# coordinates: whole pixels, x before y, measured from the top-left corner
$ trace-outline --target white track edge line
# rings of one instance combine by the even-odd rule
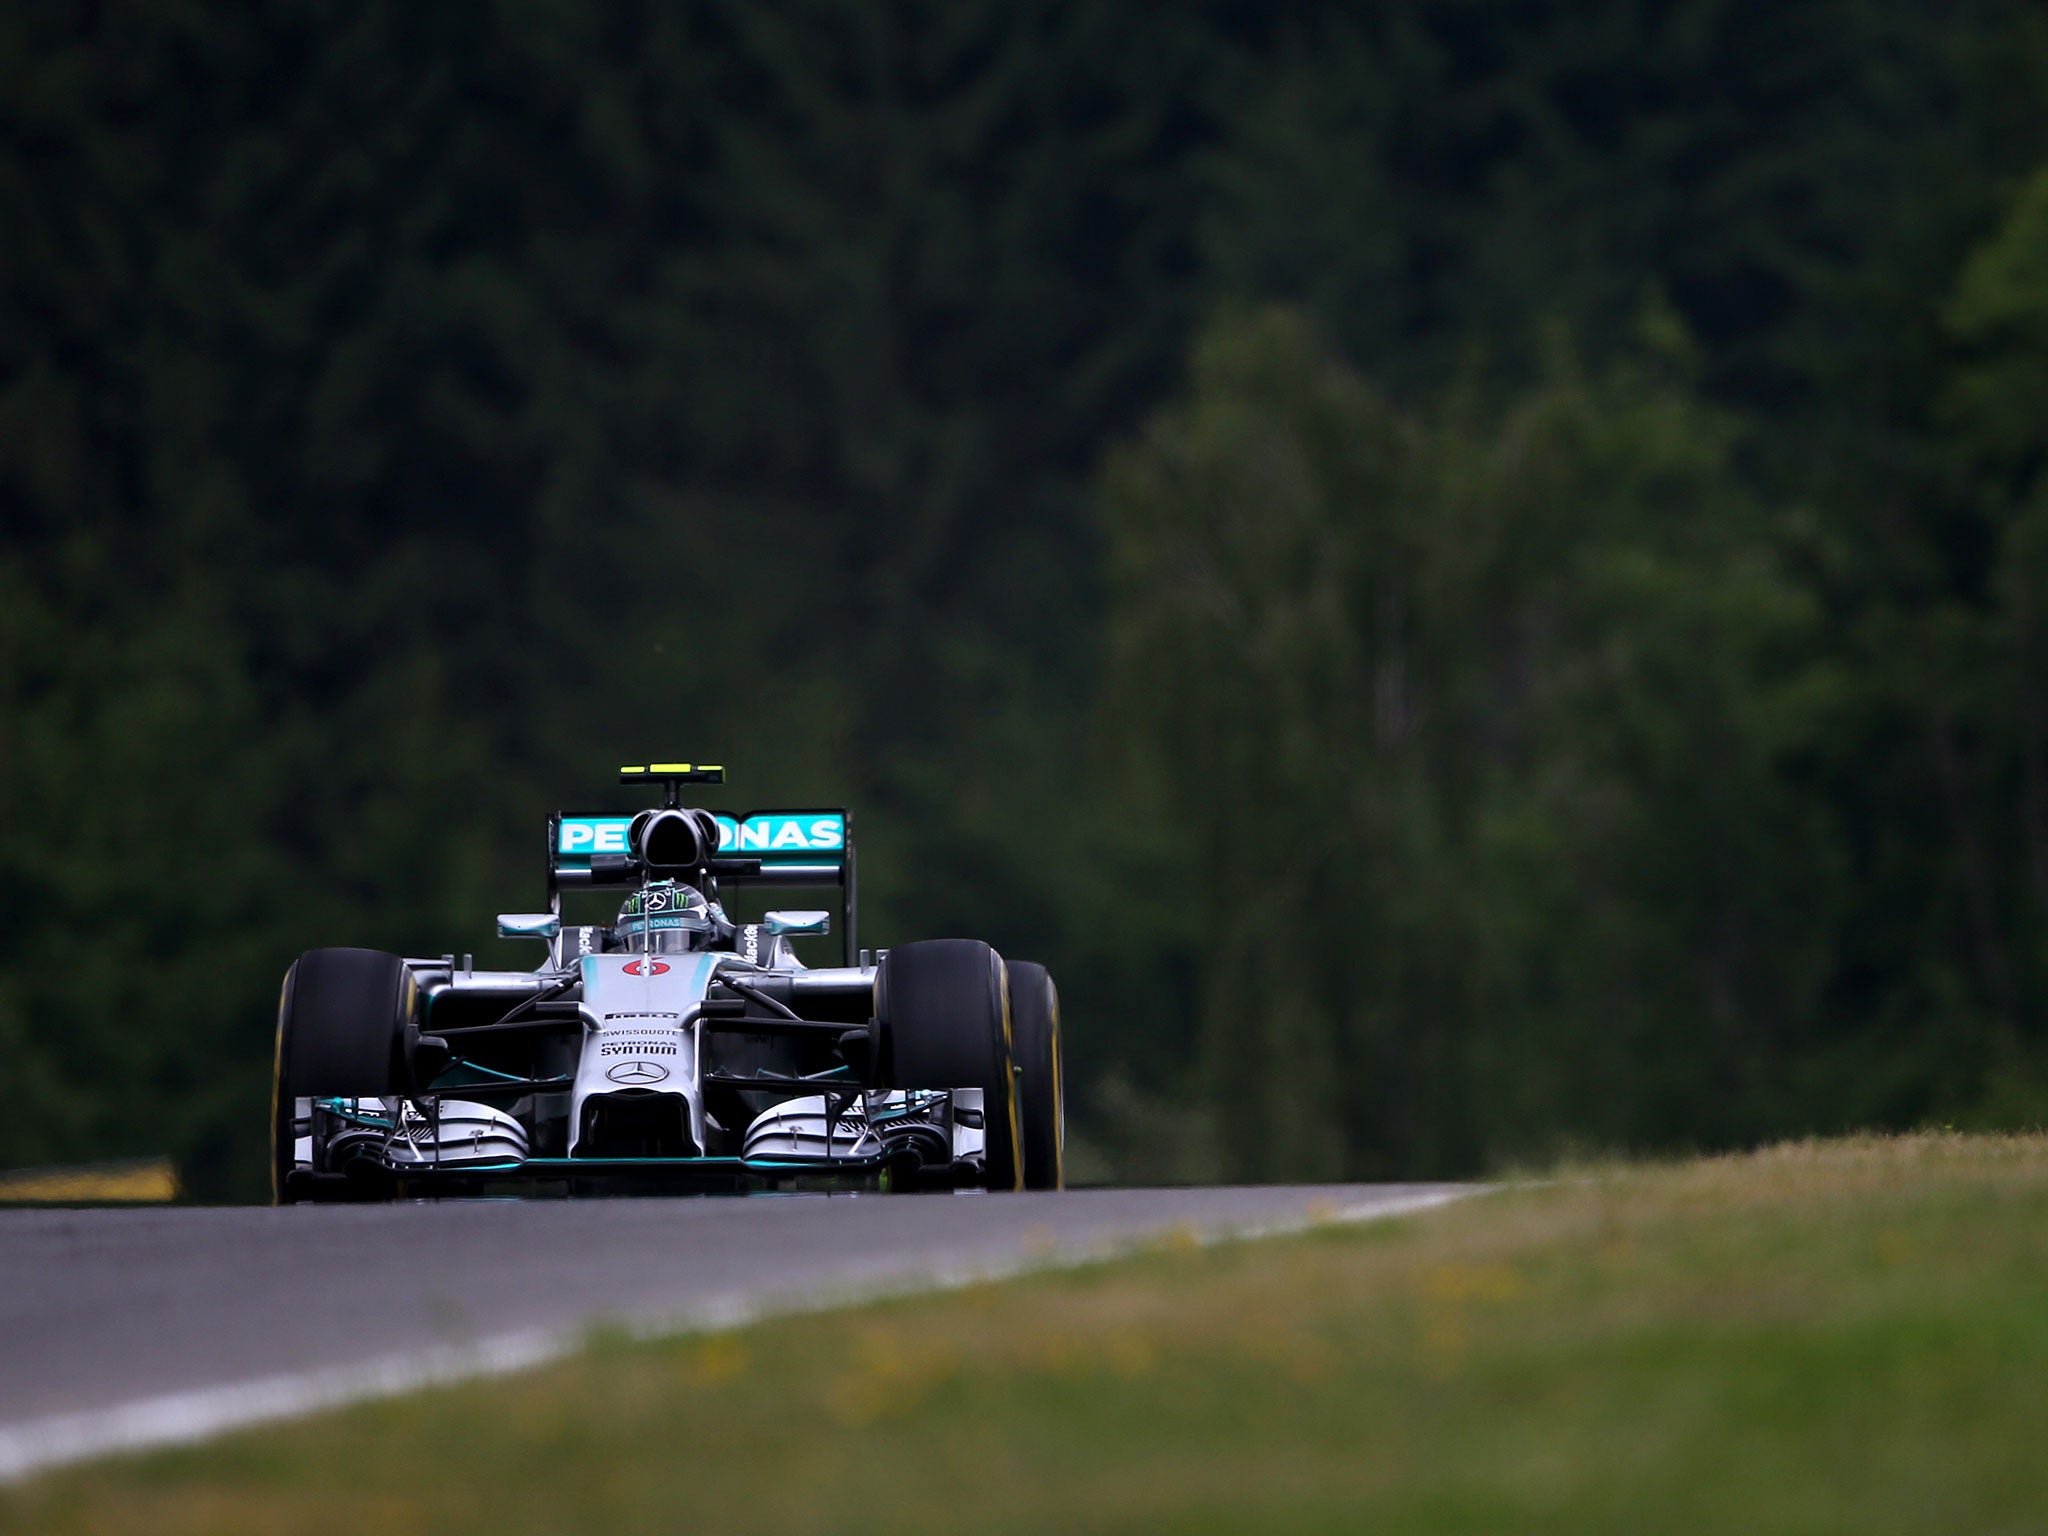
[[[105,1407],[0,1425],[0,1485],[94,1457],[195,1443],[226,1433],[431,1387],[531,1370],[577,1352],[607,1320],[600,1318],[570,1327],[521,1330],[458,1345],[434,1345],[360,1362],[145,1397]],[[1031,1249],[1005,1260],[937,1265],[918,1272],[822,1286],[812,1291],[762,1298],[727,1293],[679,1310],[630,1319],[624,1330],[638,1340],[724,1330],[775,1317],[814,1313],[1103,1262],[1183,1239],[1199,1247],[1300,1233],[1318,1227],[1394,1217],[1442,1205],[1475,1191],[1453,1188],[1345,1206],[1312,1207],[1296,1216],[1241,1223],[1164,1223],[1136,1232],[1074,1245]]]

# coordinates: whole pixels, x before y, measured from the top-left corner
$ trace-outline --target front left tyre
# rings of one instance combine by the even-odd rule
[[[274,1058],[271,1150],[273,1201],[280,1204],[293,1200],[290,1176],[295,1166],[300,1103],[315,1098],[376,1098],[399,1092],[405,1079],[407,1042],[417,996],[412,976],[399,956],[367,949],[325,948],[303,953],[287,972],[281,995]]]
[[[883,1029],[886,1086],[899,1089],[981,1089],[983,1101],[983,1187],[1006,1192],[1023,1187],[1008,987],[1003,960],[990,945],[974,940],[926,940],[894,947],[883,956],[876,985],[877,1017]]]

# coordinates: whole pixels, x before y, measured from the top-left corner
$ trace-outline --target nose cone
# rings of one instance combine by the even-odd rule
[[[716,955],[627,953],[590,956],[585,959],[583,1008],[586,1030],[572,1103],[573,1157],[690,1157],[700,1155],[704,1132],[694,1037],[688,1022],[716,970]]]

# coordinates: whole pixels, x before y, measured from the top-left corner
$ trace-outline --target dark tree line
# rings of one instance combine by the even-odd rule
[[[1073,1020],[1078,1122],[1098,1169],[1131,1175],[1447,1173],[1577,1143],[1711,1146],[1846,1124],[2033,1121],[2048,1104],[2048,632],[2048,9],[2018,0],[1401,1],[1380,6],[1060,3],[78,3],[0,12],[0,1053],[12,1069],[0,1164],[172,1149],[203,1191],[256,1184],[273,988],[293,952],[323,942],[489,952],[488,913],[531,900],[544,812],[604,800],[607,769],[642,754],[724,757],[740,799],[853,804],[873,941],[970,930],[1055,967]]]

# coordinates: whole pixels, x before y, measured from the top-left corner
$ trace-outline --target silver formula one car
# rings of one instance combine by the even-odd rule
[[[683,786],[723,782],[719,767],[655,764],[621,770],[621,782],[662,789],[662,805],[631,816],[551,816],[548,825],[548,911],[499,916],[498,934],[545,943],[547,959],[534,971],[481,971],[451,955],[417,960],[365,949],[323,948],[300,955],[285,977],[275,1046],[273,1186],[278,1201],[483,1194],[515,1189],[574,1194],[803,1187],[1058,1189],[1064,1184],[1060,1022],[1056,990],[1042,966],[1005,961],[986,942],[926,940],[871,954],[856,948],[855,860],[844,811],[719,813],[683,806]],[[836,889],[842,964],[812,969],[798,960],[791,940],[830,931],[832,910],[774,910],[737,922],[724,905],[768,888]],[[565,925],[563,893],[610,888],[627,893],[614,923]]]

